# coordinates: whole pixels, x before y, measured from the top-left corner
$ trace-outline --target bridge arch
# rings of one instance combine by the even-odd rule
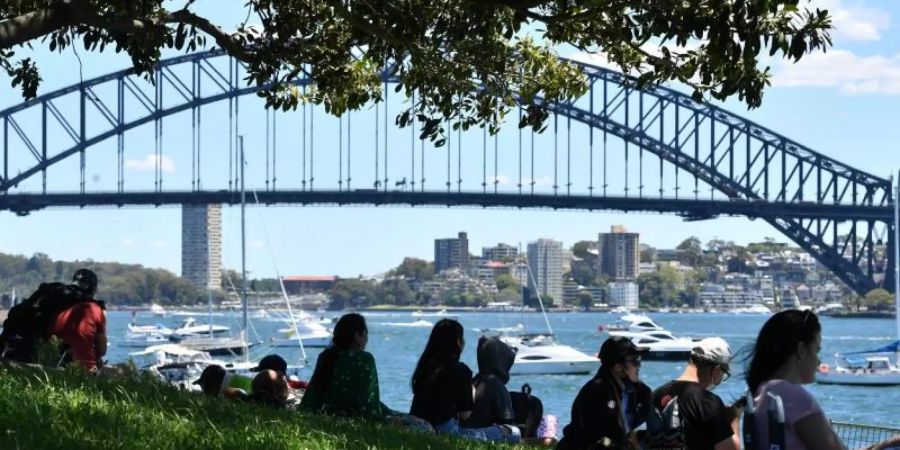
[[[765,127],[713,105],[696,102],[676,90],[657,85],[637,91],[633,79],[612,70],[576,62],[588,78],[591,87],[588,96],[569,103],[550,103],[539,98],[534,101],[553,113],[586,125],[593,131],[612,135],[695,177],[694,198],[699,200],[696,179],[701,181],[735,202],[824,207],[821,216],[787,217],[782,213],[766,214],[763,207],[757,217],[761,217],[832,270],[856,292],[865,292],[879,285],[891,286],[893,252],[882,250],[877,236],[879,227],[885,228],[890,248],[893,244],[889,211],[892,200],[890,182],[827,157]],[[3,130],[4,173],[0,174],[0,196],[14,196],[17,185],[40,173],[46,178],[46,169],[101,142],[135,128],[187,110],[257,92],[261,87],[240,85],[237,62],[229,58],[227,75],[210,62],[214,59],[226,57],[220,49],[165,59],[157,65],[155,90],[158,94],[167,85],[181,96],[175,105],[163,106],[160,94],[151,99],[128,70],[112,73],[60,89],[0,111]],[[46,151],[46,133],[48,112],[69,134],[74,144],[52,155]],[[34,155],[36,164],[14,175],[8,174],[11,135]],[[16,115],[35,107],[43,113],[43,136],[40,140],[24,132],[16,120]],[[187,64],[215,90],[203,96],[195,85],[187,86],[171,68]],[[85,135],[85,105],[95,106],[108,123],[107,128],[91,136]],[[81,106],[80,125],[72,125],[59,111],[54,102],[73,95]],[[827,212],[828,207],[867,207],[878,213],[873,216],[854,220]],[[114,82],[118,95],[115,112],[94,93],[96,87]],[[126,121],[123,112],[127,91],[147,110],[144,115]],[[838,225],[851,223],[848,233],[839,235]],[[309,80],[300,77],[292,82],[304,86]],[[737,153],[744,166],[734,168]],[[384,82],[397,81],[385,73]],[[87,194],[82,180],[81,194]]]

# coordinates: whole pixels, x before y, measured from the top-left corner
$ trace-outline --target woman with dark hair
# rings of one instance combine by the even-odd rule
[[[368,340],[368,332],[365,320],[361,315],[353,313],[342,316],[334,327],[332,344],[319,355],[311,380],[299,407],[303,410],[344,416],[378,420],[384,419],[388,412],[380,401],[377,372],[373,356],[365,350]]]
[[[448,434],[480,440],[519,442],[519,435],[517,428],[500,425],[482,428],[466,428],[460,426],[460,422],[469,418],[474,404],[472,372],[467,365],[459,361],[464,347],[463,327],[456,320],[442,319],[433,327],[425,349],[418,362],[411,380],[413,399],[410,413],[429,422],[438,433]]]
[[[816,400],[802,385],[814,382],[816,371],[820,363],[818,355],[821,348],[821,326],[817,316],[810,310],[785,310],[774,315],[763,325],[749,358],[746,380],[753,402],[745,411],[745,450],[767,450],[777,445],[784,449],[799,450],[841,450],[845,449]],[[784,424],[779,424],[782,416]]]

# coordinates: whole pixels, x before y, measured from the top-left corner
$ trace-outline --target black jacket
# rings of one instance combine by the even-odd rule
[[[557,446],[558,450],[629,449],[622,410],[621,393],[624,387],[620,382],[599,373],[585,384],[579,392],[572,406],[571,423],[564,428],[563,437]],[[632,430],[646,421],[650,409],[651,389],[642,383],[632,384],[627,402],[628,410],[632,417],[632,422],[627,429]]]
[[[505,386],[509,379],[509,373],[515,359],[515,352],[506,344],[496,337],[482,337],[479,341],[477,351],[477,358],[479,371],[473,381],[475,389],[474,405],[471,417],[463,424],[468,427],[478,428],[490,426],[494,424],[513,424],[515,420],[515,415],[509,392]]]

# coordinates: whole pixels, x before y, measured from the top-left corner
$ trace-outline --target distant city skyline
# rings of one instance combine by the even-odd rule
[[[275,264],[282,275],[323,274],[351,277],[382,273],[396,266],[407,256],[431,260],[435,239],[456,236],[457,231],[467,231],[472,251],[501,242],[524,247],[540,237],[562,241],[566,249],[579,240],[591,240],[617,223],[641,235],[641,242],[659,248],[672,248],[687,237],[696,236],[704,242],[717,238],[744,244],[772,237],[781,242],[789,242],[766,223],[742,218],[723,218],[698,222],[685,222],[675,215],[467,208],[291,207],[248,208],[247,265],[252,277],[275,277]],[[834,48],[823,54],[811,56],[796,64],[780,60],[764,61],[772,67],[773,85],[766,91],[762,107],[749,111],[738,101],[712,102],[846,164],[886,178],[900,168],[900,134],[894,132],[900,113],[900,2],[817,0],[808,5],[830,8],[835,19]],[[38,210],[25,217],[0,211],[0,252],[29,255],[40,251],[55,259],[111,261],[140,264],[180,273],[181,209],[172,207],[139,209],[120,208]],[[44,79],[39,92],[43,93],[129,66],[128,56],[111,52],[80,54],[81,61],[73,52],[51,53],[44,44],[36,43],[34,50],[20,49],[19,53],[40,60]],[[154,164],[152,132],[147,131],[128,142],[125,169],[130,180],[150,179]],[[177,123],[166,122],[170,141],[160,168],[169,180],[190,174],[190,151],[176,149],[176,142],[190,142],[189,132],[179,136]],[[222,206],[222,258],[225,268],[241,269],[238,207]],[[108,147],[86,155],[91,162],[101,152],[110,158],[109,170],[89,173],[88,184],[112,183],[115,179],[114,148]],[[266,128],[262,110],[240,125],[247,138],[261,140]],[[10,88],[6,75],[0,77],[0,109],[21,103],[20,91]],[[238,24],[244,16],[221,17],[214,2],[199,2],[200,12],[209,12],[223,24]],[[48,172],[76,177],[78,163],[72,158]],[[11,174],[34,159],[26,149],[11,161]],[[316,163],[323,161],[334,144],[320,134],[315,143],[322,146]],[[561,54],[602,64],[601,58],[576,53],[571,49],[560,49]],[[499,183],[515,183],[513,175],[500,173]],[[203,136],[207,147],[217,138],[211,131]],[[533,180],[542,184],[547,173],[536,173]],[[240,106],[245,111],[254,99],[247,98]],[[289,148],[289,137],[284,137],[280,149]],[[256,161],[249,169],[261,171],[263,166]],[[21,125],[26,128],[36,126],[33,120]],[[282,173],[278,181],[293,175]],[[363,129],[359,120],[353,130]],[[182,54],[168,51],[166,57]]]

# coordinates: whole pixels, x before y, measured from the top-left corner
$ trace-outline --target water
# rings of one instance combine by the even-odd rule
[[[410,377],[431,328],[402,326],[423,319],[435,323],[436,317],[414,317],[407,313],[365,313],[369,326],[369,342],[367,350],[373,353],[377,363],[382,401],[395,410],[407,411],[411,402]],[[835,420],[900,427],[900,387],[865,387],[818,385],[813,384],[806,386],[819,401],[829,418]],[[752,342],[767,317],[763,316],[720,314],[650,314],[656,322],[677,335],[701,337],[706,336],[721,336],[735,349],[742,349]],[[834,352],[874,348],[889,342],[895,333],[893,320],[869,319],[835,319],[823,317],[823,346],[821,355],[822,361],[832,364]],[[590,375],[554,376],[513,376],[508,385],[510,391],[519,389],[523,383],[531,384],[534,394],[543,400],[545,413],[559,415],[562,424],[568,423],[571,404],[582,385],[589,379]],[[559,313],[549,315],[553,330],[562,342],[589,354],[596,354],[605,335],[597,332],[598,325],[613,323],[618,315],[599,313]],[[475,349],[479,328],[510,327],[522,322],[528,331],[540,332],[547,331],[541,314],[499,313],[459,313],[458,318],[465,328],[466,347],[462,359],[477,373]],[[123,361],[131,349],[115,346],[116,341],[122,338],[131,315],[127,312],[111,311],[108,318],[108,332],[111,344],[108,356],[111,362]],[[648,361],[641,368],[642,379],[651,387],[656,387],[679,375],[685,363]],[[743,365],[739,363],[734,368],[735,376],[714,390],[727,404],[739,397],[746,387],[740,374]],[[260,337],[266,339],[286,325],[280,322],[256,320],[252,322]],[[141,312],[137,317],[140,324],[157,323],[172,324],[182,318],[157,318]],[[301,361],[300,349],[280,348],[273,350],[282,355],[292,364]],[[238,328],[239,313],[232,316],[214,316],[214,322]],[[304,376],[310,376],[319,349],[309,349]]]

